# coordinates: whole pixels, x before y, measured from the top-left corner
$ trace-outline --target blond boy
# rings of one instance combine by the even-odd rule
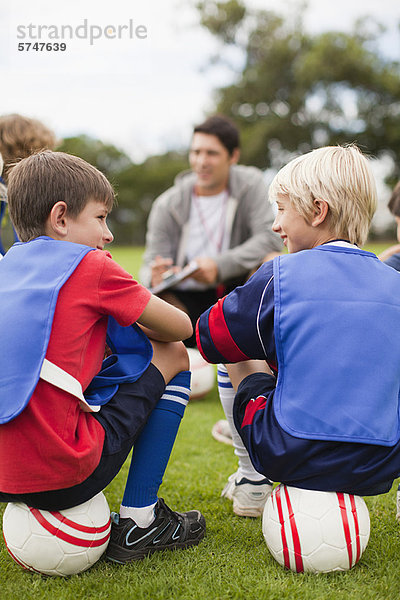
[[[354,146],[321,148],[293,160],[277,174],[270,188],[270,200],[277,203],[278,211],[272,229],[280,235],[289,253],[263,265],[245,285],[235,290],[201,316],[197,328],[199,349],[210,362],[225,362],[236,394],[233,409],[235,425],[257,471],[270,479],[302,488],[369,495],[387,492],[400,472],[400,430],[399,407],[400,370],[400,342],[396,332],[400,326],[400,279],[395,271],[380,262],[374,254],[362,250],[376,206],[376,188],[367,158]]]

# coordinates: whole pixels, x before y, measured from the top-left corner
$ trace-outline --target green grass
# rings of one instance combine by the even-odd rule
[[[168,467],[160,493],[171,507],[180,510],[199,508],[207,518],[207,535],[199,546],[186,551],[160,553],[128,566],[121,566],[101,560],[91,569],[83,574],[64,579],[43,577],[23,571],[8,556],[4,543],[0,545],[0,600],[39,599],[73,600],[80,598],[134,600],[335,600],[343,599],[384,600],[398,598],[398,575],[400,571],[400,549],[399,526],[395,520],[395,485],[388,495],[366,498],[371,518],[371,535],[369,544],[359,564],[350,572],[321,575],[297,574],[286,571],[276,563],[269,553],[262,536],[260,520],[246,519],[234,516],[230,502],[220,498],[220,492],[227,478],[236,468],[236,462],[231,448],[213,440],[210,433],[213,423],[223,415],[215,387],[205,399],[189,403]],[[129,271],[137,276],[142,249],[114,248],[110,252]],[[122,496],[128,466],[126,463],[119,475],[105,491],[111,510],[117,510]],[[2,504],[0,514],[5,510]]]
[[[397,244],[397,240],[393,240],[388,242],[384,242],[380,241],[380,242],[367,243],[364,247],[365,250],[371,251],[378,255],[384,250],[392,245]]]
[[[143,247],[110,246],[110,252],[115,260],[136,278],[138,278],[141,259],[143,252]],[[363,249],[371,251],[378,255],[386,248],[398,242],[394,240],[389,242],[383,242],[367,243]]]
[[[134,278],[138,279],[141,262],[144,248],[140,247],[114,246],[110,246],[109,250],[115,260],[125,269],[134,276]]]

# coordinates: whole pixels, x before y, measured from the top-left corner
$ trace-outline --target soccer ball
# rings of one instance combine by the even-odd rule
[[[69,509],[59,511],[49,511],[34,509],[22,503],[8,503],[3,516],[3,534],[8,552],[19,565],[28,570],[52,576],[66,576],[79,573],[94,565],[106,549],[109,540],[111,526],[109,506],[103,493],[100,493],[88,501],[80,505]]]
[[[282,484],[275,488],[266,503],[263,514],[262,529],[265,540],[272,555],[281,565],[295,572],[306,571],[316,573],[349,570],[359,561],[368,543],[370,531],[370,521],[367,506],[361,497],[342,493],[307,490],[291,487]]]
[[[187,348],[190,363],[191,377],[191,388],[190,399],[197,399],[202,397],[212,390],[216,380],[216,375],[214,366],[206,362],[200,353],[196,348]]]

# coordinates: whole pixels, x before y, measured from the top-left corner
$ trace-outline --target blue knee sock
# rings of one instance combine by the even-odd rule
[[[189,399],[190,387],[190,371],[181,371],[167,385],[163,394],[149,418],[135,445],[128,475],[122,505],[129,507],[144,507],[153,504],[157,501],[158,490],[161,484],[164,473],[166,469],[184,411]]]

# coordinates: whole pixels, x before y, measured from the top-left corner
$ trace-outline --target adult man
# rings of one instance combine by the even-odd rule
[[[193,274],[167,292],[163,292],[161,297],[187,311],[194,325],[199,316],[220,296],[245,281],[250,273],[262,263],[266,255],[281,251],[280,239],[271,231],[273,212],[267,201],[267,192],[262,173],[254,167],[237,165],[240,156],[238,130],[230,120],[221,116],[212,116],[203,123],[195,127],[189,154],[191,171],[179,174],[173,187],[164,192],[154,203],[149,217],[144,260],[140,275],[143,284],[152,287],[158,285],[168,271],[178,272],[191,261],[196,261],[197,268]],[[193,336],[187,345],[196,345]]]

